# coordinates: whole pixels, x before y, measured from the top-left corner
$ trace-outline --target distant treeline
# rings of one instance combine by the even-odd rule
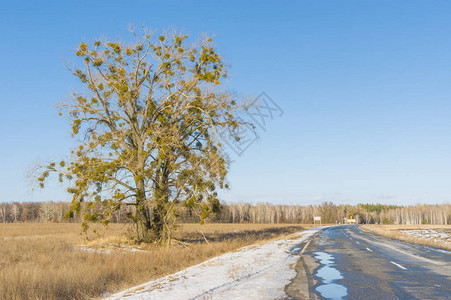
[[[337,205],[330,202],[325,202],[319,205],[300,206],[296,205],[275,205],[266,203],[250,204],[243,203],[223,204],[220,212],[209,217],[209,222],[230,223],[313,223],[313,216],[320,216],[323,223],[343,223],[346,218],[353,217],[358,223],[379,224],[430,224],[445,225],[451,223],[451,204],[403,206],[377,204]],[[81,217],[76,215],[68,220],[64,217],[71,203],[63,202],[14,202],[12,203],[0,203],[0,223],[29,222],[81,222]],[[114,223],[121,223],[128,222],[128,216],[134,215],[135,206],[124,206],[114,213],[110,221]],[[195,210],[179,206],[180,222],[189,223],[199,222],[199,217]]]

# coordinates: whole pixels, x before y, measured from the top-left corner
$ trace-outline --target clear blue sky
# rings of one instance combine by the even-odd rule
[[[183,29],[194,38],[204,32],[214,35],[219,52],[231,66],[229,88],[244,94],[257,96],[263,90],[285,111],[282,117],[272,120],[258,142],[253,144],[241,157],[236,157],[229,176],[232,189],[223,195],[227,201],[315,204],[325,201],[340,203],[374,202],[404,204],[450,202],[451,195],[451,1],[409,1],[217,1],[53,1],[3,1],[0,7],[0,144],[0,201],[26,201],[67,200],[64,189],[55,182],[42,191],[33,192],[25,176],[28,169],[37,162],[66,157],[73,142],[69,135],[69,124],[57,116],[54,104],[68,99],[71,92],[77,88],[77,80],[65,69],[64,61],[75,61],[74,50],[79,42],[104,36],[127,39],[129,23],[162,29],[172,26]]]

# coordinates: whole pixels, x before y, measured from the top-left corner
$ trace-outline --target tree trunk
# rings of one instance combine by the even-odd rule
[[[135,181],[137,189],[137,197],[136,195],[137,201],[136,200],[137,207],[136,216],[137,220],[136,224],[137,234],[137,240],[141,242],[142,241],[150,241],[151,220],[148,208],[146,196],[145,192],[144,179],[139,178]]]
[[[160,179],[159,184],[156,186],[154,195],[155,199],[155,203],[153,208],[152,227],[152,231],[156,239],[159,243],[170,242],[172,232],[170,227],[174,224],[169,224],[169,214],[171,213],[168,209],[169,199],[169,195],[168,174],[163,169]]]

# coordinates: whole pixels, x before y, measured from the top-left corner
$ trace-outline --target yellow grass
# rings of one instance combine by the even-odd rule
[[[401,230],[411,230],[428,229],[443,230],[451,232],[451,225],[386,225],[372,225],[362,225],[361,228],[367,230],[376,234],[399,240],[420,244],[448,250],[451,250],[451,244],[449,241],[438,239],[430,239],[415,237],[402,232]]]
[[[109,230],[97,237],[91,233],[86,241],[86,236],[80,235],[80,224],[0,224],[0,299],[82,299],[101,296],[172,273],[226,252],[261,241],[278,238],[303,229],[299,225],[253,224],[208,224],[204,225],[190,224],[183,224],[175,236],[177,243],[170,247],[160,247],[152,245],[134,245],[129,238],[128,228],[124,225],[112,224]],[[133,248],[142,250],[132,253]],[[95,249],[95,251],[86,251],[86,248]],[[304,224],[304,228],[312,227]]]

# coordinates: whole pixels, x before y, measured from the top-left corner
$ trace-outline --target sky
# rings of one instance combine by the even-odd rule
[[[268,202],[276,204],[318,204],[328,200],[337,203],[387,203],[399,205],[449,203],[451,196],[451,1],[128,1],[2,1],[0,7],[0,193],[0,202],[23,201],[69,201],[64,187],[53,181],[43,190],[35,189],[27,174],[37,163],[67,157],[76,140],[70,137],[70,124],[63,118],[58,117],[55,105],[69,99],[72,92],[80,88],[76,79],[64,66],[77,61],[74,50],[81,41],[92,41],[101,37],[129,40],[128,25],[143,26],[158,30],[173,28],[181,29],[194,40],[203,33],[213,36],[218,51],[230,66],[227,88],[240,95],[257,98],[263,91],[280,110],[273,118],[267,118],[265,127],[257,129],[259,138],[240,155],[229,150],[233,162],[228,177],[231,189],[220,194],[226,202]]]

